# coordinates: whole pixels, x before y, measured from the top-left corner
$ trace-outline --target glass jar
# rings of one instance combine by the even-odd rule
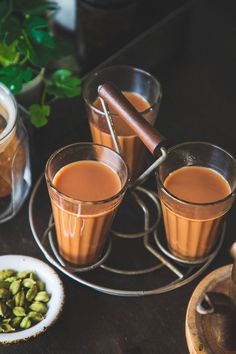
[[[0,84],[0,223],[4,222],[14,217],[19,210],[28,194],[31,184],[31,175],[29,149],[29,142],[28,135],[20,116],[19,116],[17,104],[11,93],[4,85]]]

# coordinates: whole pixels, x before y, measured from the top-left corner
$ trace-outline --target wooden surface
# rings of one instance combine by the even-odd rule
[[[232,153],[236,154],[235,126],[236,108],[235,91],[236,73],[235,69],[236,57],[235,24],[236,13],[234,0],[223,2],[219,0],[201,0],[196,2],[184,23],[181,13],[177,17],[170,17],[163,23],[158,25],[149,34],[148,39],[144,36],[111,59],[107,60],[106,65],[117,63],[136,65],[153,73],[161,82],[163,89],[163,98],[157,123],[158,130],[169,139],[169,145],[190,140],[203,140],[218,144]],[[187,304],[200,278],[188,285],[163,295],[141,298],[124,298],[104,295],[79,284],[60,273],[65,286],[66,296],[65,309],[59,321],[44,335],[28,343],[0,348],[0,354],[70,354],[75,353],[86,354],[188,354],[184,327]],[[32,133],[32,159],[34,182],[42,171],[49,154],[59,147],[69,143],[89,140],[90,136],[84,106],[81,99],[69,99],[55,103],[52,108],[52,115],[48,126]],[[15,219],[0,226],[0,254],[25,254],[44,259],[33,239],[29,225],[27,201]],[[229,214],[225,241],[221,251],[208,271],[230,262],[228,250],[235,237],[236,220],[235,215],[236,205]],[[38,222],[43,222],[46,216],[42,207],[42,215]]]
[[[186,315],[185,331],[188,347],[190,354],[213,354],[236,353],[236,350],[227,350],[217,342],[217,338],[214,334],[214,331],[218,323],[216,319],[220,316],[216,314],[206,315],[201,315],[195,309],[205,293],[210,292],[216,292],[225,295],[235,303],[235,299],[236,289],[231,280],[232,265],[226,265],[215,270],[206,276],[198,285],[194,291],[189,302]]]

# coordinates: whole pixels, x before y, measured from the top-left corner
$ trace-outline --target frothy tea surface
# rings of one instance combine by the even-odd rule
[[[194,166],[188,166],[176,170],[168,175],[164,182],[165,188],[172,194],[178,198],[188,202],[197,203],[209,203],[214,202],[220,200],[224,198],[231,193],[230,187],[227,181],[218,173],[212,169],[206,167]]]
[[[121,184],[120,180],[118,176],[111,168],[104,164],[100,162],[90,160],[88,161],[80,161],[71,163],[65,166],[58,171],[53,180],[53,184],[58,190],[60,192],[74,199],[82,201],[97,201],[106,199],[111,197],[115,195],[119,192],[121,188]]]

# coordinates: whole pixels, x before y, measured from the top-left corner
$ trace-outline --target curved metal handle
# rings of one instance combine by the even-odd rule
[[[111,83],[106,82],[98,87],[98,93],[100,97],[104,99],[104,100],[115,113],[117,113],[142,141],[146,146],[152,154],[156,155],[158,150],[162,145],[165,139],[152,125],[145,120],[142,116],[127,99],[121,92],[118,88]]]

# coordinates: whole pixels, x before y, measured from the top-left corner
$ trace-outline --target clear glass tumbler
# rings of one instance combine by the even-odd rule
[[[28,135],[20,116],[16,102],[14,98],[10,92],[4,85],[0,84],[0,223],[4,222],[12,218],[17,213],[28,194],[31,184],[31,175],[29,149]]]
[[[159,82],[151,74],[140,69],[129,66],[112,66],[93,73],[88,78],[85,82],[83,89],[83,96],[86,103],[89,121],[93,142],[114,148],[113,141],[102,109],[98,99],[97,87],[105,82],[112,82],[124,93],[129,93],[127,97],[137,110],[142,113],[143,117],[152,124],[154,124],[158,113],[161,100],[161,87]],[[113,121],[123,157],[128,165],[132,179],[136,179],[144,170],[146,153],[147,150],[142,142],[122,120],[119,116],[111,112]]]
[[[178,257],[187,260],[195,260],[207,256],[213,249],[217,242],[225,215],[232,205],[235,198],[236,178],[236,161],[230,154],[221,148],[212,144],[203,142],[188,142],[172,147],[168,152],[166,160],[159,166],[157,176],[159,197],[161,201],[165,229],[168,245],[171,252]],[[222,199],[211,202],[202,203],[183,200],[177,197],[166,188],[164,184],[167,177],[176,170],[189,166],[207,167],[220,175],[228,186],[228,194]],[[209,176],[207,183],[209,190],[213,187],[212,181]]]
[[[121,156],[111,149],[103,146],[90,143],[77,143],[62,148],[56,151],[49,159],[46,165],[45,175],[52,207],[57,236],[59,251],[63,258],[72,263],[80,265],[88,265],[96,263],[101,256],[109,234],[109,231],[117,209],[120,204],[126,190],[128,181],[128,168]],[[96,201],[87,201],[74,199],[58,191],[54,184],[54,178],[58,171],[69,164],[79,161],[97,161],[111,168],[117,175],[120,181],[120,188],[119,192],[107,199]],[[97,188],[103,188],[103,185],[97,185]],[[78,173],[78,184],[80,177]]]

